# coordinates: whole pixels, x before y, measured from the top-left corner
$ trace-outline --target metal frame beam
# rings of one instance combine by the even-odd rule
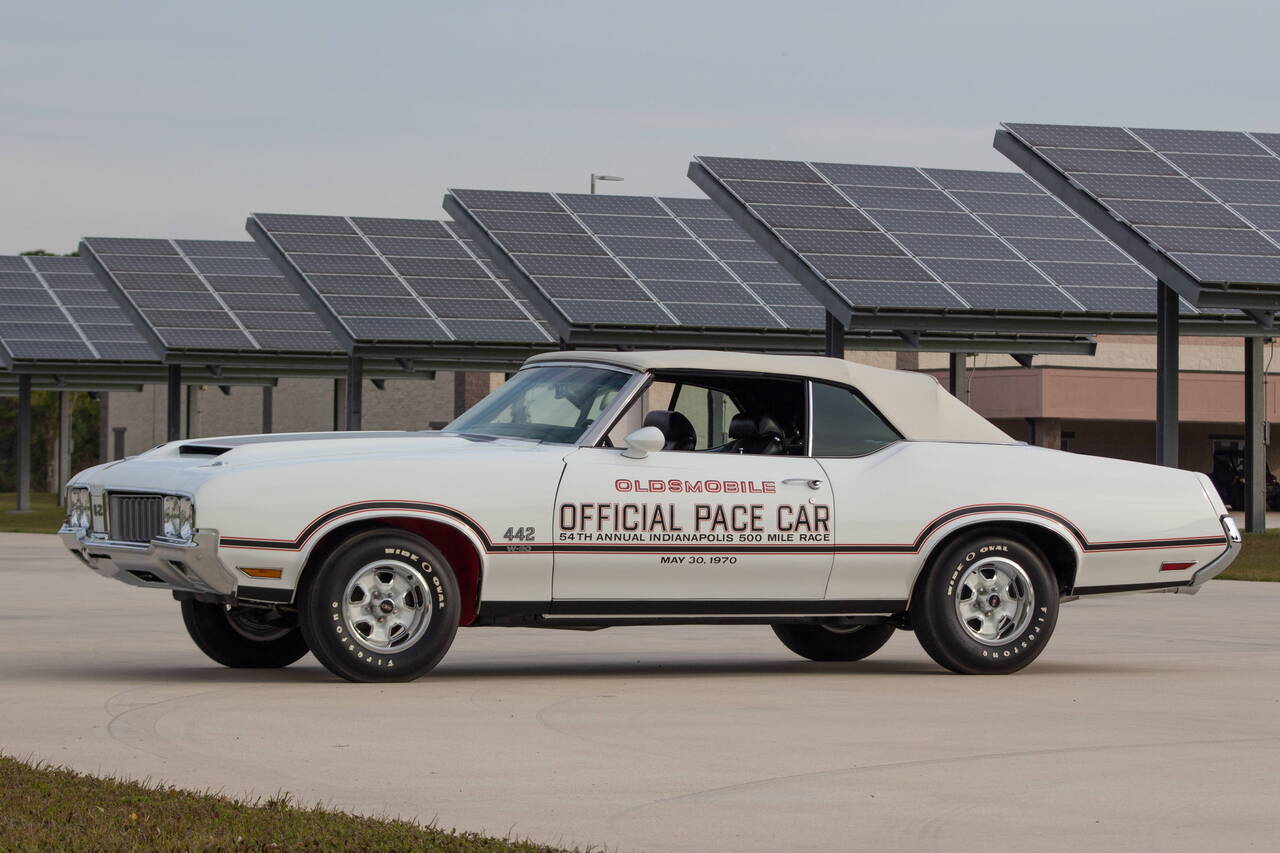
[[[1265,392],[1265,372],[1264,341],[1258,337],[1244,340],[1244,422],[1245,444],[1245,529],[1249,532],[1263,532],[1266,528],[1266,487],[1267,483],[1266,448],[1268,431]]]
[[[274,424],[274,388],[270,385],[262,387],[262,399],[261,430],[263,434],[269,434],[273,432]]]
[[[1179,445],[1179,405],[1178,398],[1179,366],[1179,340],[1178,291],[1161,281],[1158,285],[1157,306],[1157,353],[1156,376],[1157,387],[1156,436],[1156,463],[1170,467],[1178,467]]]
[[[355,355],[349,358],[346,382],[346,430],[351,431],[360,431],[362,427],[363,397],[363,360]]]
[[[54,484],[57,496],[58,506],[64,506],[64,485],[70,479],[72,430],[71,429],[72,402],[67,391],[59,391],[58,396],[58,426],[56,480]]]
[[[824,354],[831,357],[844,359],[845,354],[845,345],[848,332],[844,324],[834,315],[828,312],[825,316],[826,322],[824,341]]]
[[[181,438],[182,423],[181,418],[182,365],[172,364],[167,367],[167,378],[166,405],[167,409],[166,424],[167,441],[175,441]]]
[[[948,391],[961,402],[967,405],[969,401],[969,373],[967,363],[967,353],[961,352],[952,352],[949,358]]]
[[[15,454],[16,458],[16,512],[29,512],[31,508],[30,500],[31,474],[31,377],[23,375],[18,379],[18,411]]]

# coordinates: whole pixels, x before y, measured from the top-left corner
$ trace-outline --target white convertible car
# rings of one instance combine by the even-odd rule
[[[441,431],[271,435],[179,441],[80,473],[69,485],[64,544],[94,572],[134,585],[172,590],[192,639],[211,659],[232,667],[284,667],[310,651],[335,674],[355,681],[406,680],[425,674],[443,658],[460,624],[586,629],[639,624],[754,623],[770,625],[787,648],[814,661],[850,661],[872,655],[896,629],[913,630],[932,659],[956,673],[1008,673],[1026,666],[1046,647],[1062,602],[1086,595],[1139,591],[1193,592],[1228,566],[1240,549],[1241,537],[1206,475],[1057,451],[1018,443],[948,394],[931,377],[824,358],[688,351],[551,353],[532,358],[513,378]]]

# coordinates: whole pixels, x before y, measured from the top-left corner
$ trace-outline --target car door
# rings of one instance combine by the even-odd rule
[[[725,451],[726,425],[738,411],[723,395],[684,381],[674,410],[682,412],[698,429],[698,450],[662,450],[637,459],[622,455],[622,436],[614,430],[611,447],[583,447],[569,454],[556,500],[553,599],[631,602],[643,600],[822,600],[832,566],[834,520],[830,486],[818,463],[805,455],[758,455]],[[655,382],[641,410],[664,407],[671,392]],[[622,422],[629,431],[643,418],[623,416]]]

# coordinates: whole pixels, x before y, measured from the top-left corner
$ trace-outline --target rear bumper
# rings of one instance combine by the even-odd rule
[[[1227,535],[1228,547],[1225,552],[1196,571],[1187,586],[1177,590],[1186,594],[1195,594],[1208,581],[1216,577],[1231,565],[1239,554],[1243,545],[1242,537],[1233,519],[1228,514],[1221,517],[1222,526]]]
[[[156,539],[144,544],[115,542],[90,535],[85,531],[64,526],[59,532],[63,544],[97,574],[140,587],[161,588],[230,598],[236,590],[236,578],[217,558],[219,535],[214,531],[198,531],[189,544]]]

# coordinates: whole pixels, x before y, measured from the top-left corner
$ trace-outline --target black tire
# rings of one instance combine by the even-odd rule
[[[230,668],[280,668],[292,664],[308,652],[308,646],[296,624],[283,623],[277,614],[258,608],[228,606],[218,603],[209,603],[188,599],[181,602],[182,617],[188,633],[199,649],[214,661]]]
[[[1009,674],[1028,666],[1043,651],[1055,627],[1059,608],[1059,592],[1056,579],[1037,547],[1015,535],[995,532],[958,541],[932,560],[915,591],[909,613],[918,640],[930,657],[943,667],[960,674]],[[981,610],[989,606],[994,609],[979,616]],[[980,640],[977,633],[990,634]]]
[[[429,672],[443,657],[453,642],[459,623],[461,602],[454,570],[439,550],[418,536],[392,527],[358,533],[336,548],[307,580],[300,599],[300,625],[309,647],[324,666],[343,679],[362,682],[409,681]],[[361,578],[372,578],[375,590],[379,585],[404,584],[410,591],[402,595],[365,597],[364,586],[349,588]],[[389,613],[385,621],[398,623],[387,628],[400,631],[386,637],[382,647],[376,644],[381,612]],[[369,609],[369,616],[351,617],[348,607]]]
[[[856,661],[866,658],[883,647],[894,633],[894,626],[886,624],[841,627],[807,623],[781,623],[772,626],[774,633],[788,649],[809,660],[822,662],[841,661]]]

